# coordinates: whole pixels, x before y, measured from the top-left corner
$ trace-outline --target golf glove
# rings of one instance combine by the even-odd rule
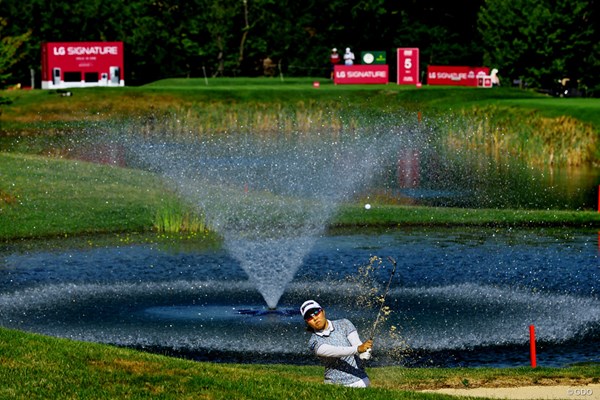
[[[369,360],[371,357],[371,353],[372,349],[368,349],[364,352],[359,354],[359,358],[362,360]]]

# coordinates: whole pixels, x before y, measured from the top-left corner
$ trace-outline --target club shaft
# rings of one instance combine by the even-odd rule
[[[372,328],[370,337],[371,341],[374,337],[376,330],[378,324],[380,319],[385,305],[385,301],[394,275],[396,270],[396,262],[391,256],[387,258],[392,262],[393,266],[386,288],[382,297],[380,309],[379,310]]]

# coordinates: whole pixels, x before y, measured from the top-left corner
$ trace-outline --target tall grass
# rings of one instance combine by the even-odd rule
[[[170,132],[224,133],[251,129],[255,132],[279,133],[325,130],[335,132],[354,129],[359,126],[369,127],[374,116],[385,116],[391,124],[400,124],[411,113],[422,112],[425,117],[437,120],[448,134],[448,143],[455,148],[486,152],[493,155],[515,155],[532,165],[577,165],[595,163],[600,157],[600,101],[593,99],[553,99],[531,92],[507,88],[489,90],[472,88],[425,87],[418,90],[400,85],[335,85],[323,81],[319,89],[312,88],[311,79],[295,79],[285,83],[266,79],[211,79],[208,86],[201,80],[167,80],[143,87],[74,89],[75,96],[64,98],[47,91],[14,91],[6,94],[13,103],[2,107],[0,136],[20,134],[60,135],[69,134],[103,121],[135,121],[149,131],[156,122]],[[463,126],[456,124],[457,116],[463,116]]]
[[[202,213],[198,213],[185,208],[179,204],[175,204],[171,202],[159,208],[156,212],[153,226],[156,232],[161,233],[176,233],[174,234],[185,233],[190,234],[205,233],[208,229],[205,217]]]
[[[472,152],[481,152],[499,159],[506,157],[516,157],[531,165],[538,166],[550,165],[575,166],[598,163],[600,159],[600,147],[599,136],[591,124],[585,123],[568,116],[546,117],[537,112],[495,106],[475,107],[461,112],[462,123],[447,125],[446,143],[455,150],[466,150]]]
[[[250,131],[258,135],[265,134],[289,134],[299,132],[310,132],[319,131],[338,132],[344,129],[355,129],[360,123],[360,116],[343,108],[338,104],[323,104],[312,100],[288,104],[255,102],[248,104],[234,104],[210,102],[197,102],[190,106],[174,105],[167,110],[154,113],[140,118],[143,132],[152,132],[158,128],[173,135],[210,134]]]

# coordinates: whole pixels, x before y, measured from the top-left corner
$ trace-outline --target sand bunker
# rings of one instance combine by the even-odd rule
[[[592,384],[594,385],[570,386],[533,386],[502,388],[483,388],[447,389],[427,390],[423,392],[441,393],[445,394],[475,397],[484,397],[498,399],[510,399],[514,400],[537,399],[555,399],[578,400],[600,400],[600,384]]]

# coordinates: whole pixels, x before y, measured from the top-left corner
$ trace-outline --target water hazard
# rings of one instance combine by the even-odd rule
[[[589,231],[555,230],[421,229],[320,236],[280,298],[277,310],[271,311],[241,265],[224,249],[173,251],[154,245],[124,245],[82,249],[81,243],[60,250],[34,249],[25,250],[5,245],[0,256],[0,326],[73,339],[119,345],[202,360],[248,362],[315,363],[306,346],[308,335],[296,310],[303,300],[314,297],[326,307],[329,319],[351,318],[364,338],[370,332],[377,309],[361,306],[359,300],[367,286],[356,285],[358,267],[368,264],[370,256],[395,257],[397,268],[387,301],[393,313],[377,331],[375,356],[371,365],[442,366],[512,366],[529,365],[529,325],[536,326],[538,366],[562,366],[579,362],[600,361],[597,351],[600,340],[600,273],[598,233]],[[385,285],[389,276],[389,266],[377,270],[373,281]]]

